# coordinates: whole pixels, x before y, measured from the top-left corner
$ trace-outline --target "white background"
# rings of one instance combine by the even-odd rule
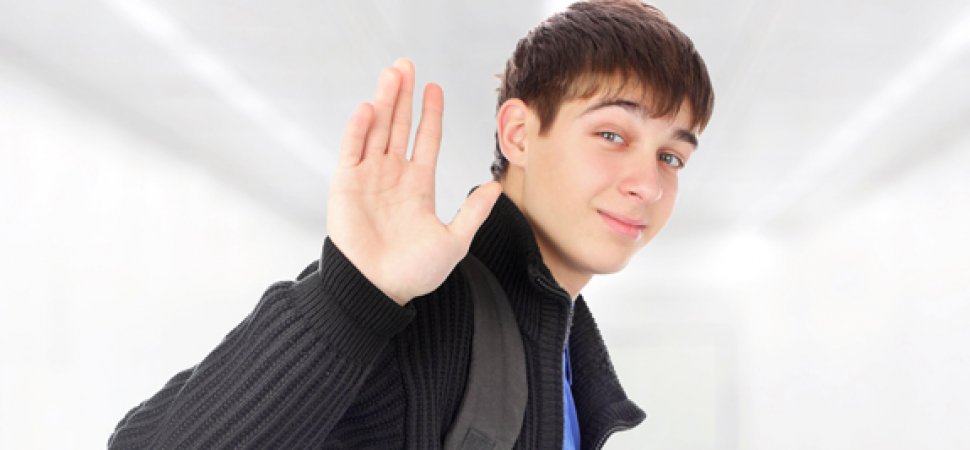
[[[499,1],[187,1],[0,1],[0,448],[101,448],[118,420],[178,371],[196,364],[249,311],[272,281],[292,278],[319,254],[325,231],[325,198],[340,131],[356,103],[369,98],[378,70],[403,55],[416,61],[419,82],[437,80],[446,93],[446,132],[439,170],[439,213],[448,220],[469,187],[490,177],[495,79],[519,37],[562,3]],[[601,325],[624,386],[650,417],[640,428],[614,436],[607,448],[712,449],[970,449],[970,349],[970,242],[965,225],[970,218],[970,11],[964,1],[658,1],[657,5],[694,40],[709,65],[718,98],[713,120],[683,177],[678,208],[667,229],[621,274],[596,279],[583,291]]]

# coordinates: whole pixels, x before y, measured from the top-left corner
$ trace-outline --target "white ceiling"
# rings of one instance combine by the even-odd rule
[[[562,7],[558,2],[404,0],[388,1],[261,1],[43,0],[0,3],[0,57],[94,110],[203,164],[225,180],[279,208],[280,212],[321,230],[328,179],[340,133],[355,104],[369,98],[379,69],[403,55],[416,61],[419,82],[435,80],[444,87],[447,101],[445,141],[439,168],[440,213],[448,217],[471,185],[487,179],[492,146],[495,77],[518,38],[550,11]],[[959,0],[845,2],[829,0],[810,2],[741,0],[656,3],[692,37],[706,59],[717,91],[716,115],[701,141],[701,150],[682,177],[682,195],[667,240],[689,240],[716,230],[757,230],[789,235],[865,200],[875,189],[928,160],[944,157],[939,151],[968,136],[970,104],[970,8]]]

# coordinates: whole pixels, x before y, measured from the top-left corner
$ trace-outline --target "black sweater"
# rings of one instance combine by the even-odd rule
[[[110,448],[397,448],[438,449],[455,416],[464,392],[472,337],[471,299],[460,271],[454,271],[438,289],[401,307],[385,296],[359,272],[327,238],[320,261],[305,269],[296,282],[281,282],[269,287],[253,312],[198,365],[174,376],[158,393],[129,412],[118,425],[108,444]],[[612,432],[630,428],[643,421],[645,414],[627,398],[618,381],[598,329],[581,296],[570,313],[570,300],[543,264],[531,228],[517,207],[503,194],[475,238],[470,251],[489,267],[506,291],[521,332],[525,352],[529,395],[522,429],[516,449],[561,449],[563,428],[562,356],[568,331],[573,372],[573,391],[578,413],[583,449],[599,448]]]

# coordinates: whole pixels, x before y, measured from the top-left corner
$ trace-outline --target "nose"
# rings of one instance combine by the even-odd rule
[[[621,183],[620,188],[625,196],[634,197],[638,202],[649,203],[653,203],[659,201],[663,195],[663,187],[661,181],[660,164],[655,156],[651,156],[648,161],[631,161],[630,170],[626,175]]]

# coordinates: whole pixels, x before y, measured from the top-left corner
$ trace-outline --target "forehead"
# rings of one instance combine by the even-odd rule
[[[687,122],[691,123],[695,121],[687,98],[675,98],[669,93],[656,92],[648,87],[644,82],[636,78],[617,74],[587,74],[578,77],[569,84],[560,106],[564,106],[568,103],[593,103],[617,100],[629,101],[641,105],[643,110],[651,117],[685,118]]]

